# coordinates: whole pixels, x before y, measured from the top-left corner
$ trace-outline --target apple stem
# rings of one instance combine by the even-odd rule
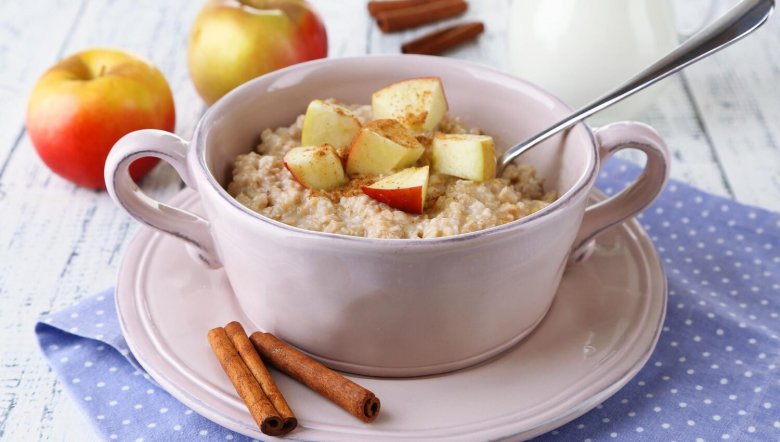
[[[106,65],[101,65],[101,68],[98,77],[103,77],[106,71]]]

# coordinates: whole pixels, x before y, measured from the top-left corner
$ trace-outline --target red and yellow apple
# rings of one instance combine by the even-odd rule
[[[188,65],[191,77],[198,92],[205,102],[210,105],[235,87],[258,76],[294,64],[327,56],[327,37],[324,25],[318,15],[305,0],[209,0],[197,16],[189,37],[188,54]]]
[[[362,191],[368,196],[391,207],[401,210],[408,213],[417,214],[423,213],[427,190],[429,174],[429,166],[413,167],[407,168],[397,173],[384,178],[369,186],[362,187]]]
[[[27,131],[42,161],[57,174],[81,186],[99,189],[105,189],[103,170],[106,158],[113,144],[128,132],[150,128],[173,131],[175,124],[175,109],[171,91],[162,73],[147,61],[125,52],[111,49],[94,49],[81,52],[64,59],[48,70],[36,83],[29,99],[26,120]],[[137,160],[130,166],[130,174],[135,179],[140,179],[156,164],[157,159],[149,157]]]

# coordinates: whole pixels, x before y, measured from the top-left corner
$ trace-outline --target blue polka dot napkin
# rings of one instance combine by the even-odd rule
[[[669,307],[660,340],[654,354],[639,374],[614,396],[580,418],[540,437],[539,440],[718,441],[780,441],[780,232],[780,215],[728,201],[672,180],[659,200],[639,218],[660,253],[669,281]],[[35,328],[42,351],[60,380],[103,438],[125,440],[250,440],[198,416],[155,384],[135,361],[120,332],[115,311],[113,293],[109,290],[41,319]],[[638,174],[638,167],[613,158],[602,172],[597,186],[609,193],[622,188]]]

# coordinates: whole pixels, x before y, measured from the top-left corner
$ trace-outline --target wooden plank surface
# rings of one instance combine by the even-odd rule
[[[690,69],[686,74],[687,83],[692,95],[693,104],[701,120],[704,131],[707,135],[736,200],[750,204],[768,207],[776,210],[780,209],[780,96],[778,92],[778,81],[780,77],[780,59],[777,55],[780,47],[780,27],[776,18],[764,28],[757,31],[751,39],[736,45]]]
[[[0,270],[0,326],[9,338],[2,343],[3,364],[0,368],[0,379],[16,387],[3,389],[3,405],[11,404],[0,417],[0,436],[9,440],[30,440],[30,427],[37,439],[85,440],[84,430],[88,425],[72,425],[83,421],[39,354],[32,332],[32,324],[39,315],[62,308],[99,289],[112,286],[123,247],[138,226],[117,208],[106,194],[78,188],[51,174],[38,159],[27,137],[22,135],[8,161],[1,183],[5,197],[0,202],[0,213],[12,213],[13,217],[0,223],[0,243],[4,247]],[[78,14],[61,16],[70,21],[61,35],[51,36],[50,26],[31,31],[30,41],[20,40],[16,58],[23,60],[26,52],[37,52],[35,41],[47,41],[39,36],[47,34],[62,47],[28,70],[32,81],[62,54],[69,54],[84,48],[103,46],[123,48],[147,57],[162,70],[175,92],[178,133],[189,137],[204,107],[189,80],[186,68],[186,35],[199,4],[145,0],[115,2],[89,1],[82,8],[75,4]],[[144,190],[165,200],[179,190],[179,180],[169,166],[160,166],[144,183]],[[55,6],[50,2],[41,2],[42,15],[48,17]],[[15,2],[22,10],[0,15],[15,17],[29,9],[26,4]],[[28,18],[20,23],[35,23],[35,18]],[[27,90],[21,90],[21,102],[26,98]],[[15,131],[22,133],[21,120]]]
[[[31,290],[37,290],[36,284],[29,284],[30,275],[36,273],[30,261],[39,257],[16,250],[21,256],[13,256],[14,233],[22,229],[25,220],[9,200],[19,193],[10,191],[15,185],[2,177],[9,169],[14,154],[24,148],[24,112],[28,91],[41,72],[60,56],[82,10],[83,2],[63,0],[25,4],[21,2],[0,2],[0,65],[0,108],[4,109],[0,123],[0,212],[3,216],[0,226],[0,247],[4,247],[0,258],[0,328],[5,332],[0,348],[0,440],[44,439],[53,436],[55,429],[59,435],[54,439],[75,440],[78,436],[75,432],[80,427],[85,427],[85,420],[66,397],[38,353],[31,331],[33,318],[41,311],[41,304],[30,310],[24,306],[36,296],[45,306],[51,299],[48,293],[40,295],[33,291],[25,293],[17,292],[19,285],[29,285]],[[13,275],[27,275],[12,283]],[[51,14],[53,7],[59,14]],[[80,425],[67,425],[68,421]],[[5,19],[13,16],[13,21]]]
[[[0,221],[0,326],[5,336],[0,342],[0,440],[86,440],[83,421],[39,354],[31,330],[37,316],[69,305],[81,298],[113,284],[123,249],[139,226],[113,204],[106,194],[80,189],[52,175],[38,159],[24,131],[23,122],[27,93],[37,77],[60,57],[85,48],[103,46],[124,48],[145,56],[161,68],[173,88],[177,110],[177,133],[189,138],[204,108],[187,76],[185,55],[187,31],[201,3],[154,0],[75,1],[43,0],[36,2],[0,2],[0,109]],[[673,176],[718,194],[772,209],[780,210],[780,127],[780,95],[774,91],[780,76],[780,24],[774,19],[754,37],[668,81],[656,104],[639,117],[662,132],[674,154]],[[381,34],[365,13],[363,1],[314,0],[328,26],[331,56],[338,57],[375,53],[398,53],[401,42],[451,22],[475,18],[487,22],[487,32],[477,41],[446,54],[504,69],[507,65],[505,58],[508,0],[472,1],[472,8],[464,18],[392,35]],[[169,166],[161,165],[141,183],[144,190],[163,200],[179,190],[180,180]]]

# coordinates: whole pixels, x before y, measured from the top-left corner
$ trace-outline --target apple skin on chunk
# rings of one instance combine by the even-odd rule
[[[334,147],[326,144],[317,146],[307,146],[292,148],[284,157],[284,165],[296,180],[305,187],[313,189],[331,190],[347,183],[348,179],[344,172],[341,160]]]
[[[422,167],[411,167],[389,176],[369,186],[362,187],[362,191],[368,196],[393,208],[398,209],[411,214],[419,214],[423,213],[427,191],[429,174],[429,166]]]
[[[412,165],[422,156],[424,149],[423,145],[402,125],[398,121],[389,119],[379,119],[366,124],[361,130],[351,146],[346,165],[346,170],[349,176],[362,175],[383,175],[394,172]]]
[[[359,120],[347,109],[335,104],[325,102],[321,100],[313,100],[309,105],[306,112],[302,132],[302,145],[307,146],[329,144],[338,150],[349,148],[362,127]]]
[[[495,147],[492,137],[482,135],[464,134],[447,134],[437,133],[434,138],[432,144],[432,167],[435,172],[480,182],[495,178],[496,174],[496,166]]]
[[[418,132],[429,132],[435,129],[448,110],[448,106],[442,83],[438,77],[427,77],[407,80],[394,83],[373,93],[372,98],[372,110],[374,118],[379,119],[390,118],[395,119],[411,130]]]

